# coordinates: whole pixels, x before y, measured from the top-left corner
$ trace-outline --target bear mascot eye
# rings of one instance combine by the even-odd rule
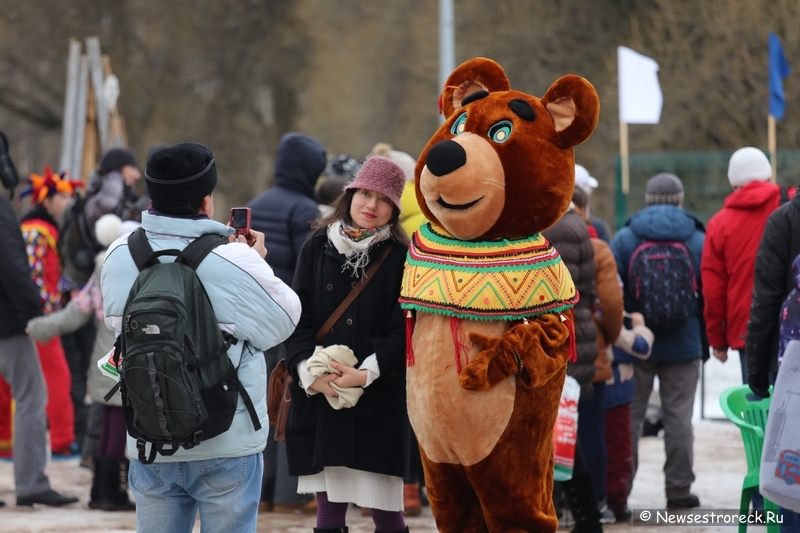
[[[459,135],[465,131],[467,116],[467,112],[461,114],[458,118],[453,124],[451,128],[451,133],[454,135]]]
[[[503,120],[495,124],[489,129],[488,134],[489,138],[494,142],[500,144],[505,142],[510,136],[513,129],[513,123],[507,120]]]

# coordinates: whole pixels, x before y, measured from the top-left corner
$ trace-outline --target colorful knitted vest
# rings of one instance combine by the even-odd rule
[[[521,239],[474,242],[455,239],[440,227],[427,223],[413,235],[405,267],[400,299],[401,307],[409,311],[416,310],[448,316],[452,319],[519,321],[546,313],[558,313],[570,309],[578,300],[579,296],[566,266],[548,240],[539,234]],[[409,352],[409,364],[413,364],[413,352]],[[406,336],[410,351],[410,330]],[[411,313],[407,311],[407,319],[411,320]]]

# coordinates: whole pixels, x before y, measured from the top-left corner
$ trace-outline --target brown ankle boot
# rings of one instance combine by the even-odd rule
[[[411,484],[404,484],[403,490],[404,510],[404,516],[420,516],[422,509],[420,497],[420,483],[413,483]]]

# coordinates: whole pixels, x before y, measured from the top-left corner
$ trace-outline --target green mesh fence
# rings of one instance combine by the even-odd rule
[[[660,172],[668,172],[676,175],[682,180],[685,191],[684,208],[696,216],[705,223],[722,207],[724,199],[732,190],[727,178],[728,162],[733,152],[665,152],[654,154],[638,154],[629,156],[630,168],[630,190],[628,196],[621,193],[621,164],[619,156],[615,158],[615,189],[616,207],[615,225],[617,229],[623,226],[630,215],[645,207],[644,192],[647,179]],[[782,185],[797,185],[800,178],[800,150],[787,150],[777,152],[777,182]]]

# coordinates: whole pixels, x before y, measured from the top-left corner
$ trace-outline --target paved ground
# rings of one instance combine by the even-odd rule
[[[712,420],[721,415],[715,401],[719,391],[731,385],[739,384],[738,364],[735,359],[724,366],[713,360],[706,368],[704,408],[706,419],[700,419],[700,398],[699,391],[695,420],[695,471],[697,480],[693,490],[700,498],[704,509],[736,509],[738,505],[741,483],[745,470],[745,463],[740,436],[737,429],[727,421]],[[91,532],[128,533],[135,531],[135,517],[133,513],[115,513],[89,510],[87,506],[91,472],[78,466],[78,459],[50,462],[47,469],[55,489],[81,497],[80,503],[67,508],[57,509],[38,507],[31,509],[17,508],[14,504],[12,465],[8,462],[0,462],[0,499],[7,501],[7,506],[0,509],[0,533]],[[629,502],[631,508],[663,508],[665,504],[663,489],[663,467],[664,455],[662,438],[646,438],[641,441],[640,456],[641,464]],[[260,515],[258,532],[263,533],[309,533],[314,526],[314,518],[266,513]],[[420,517],[407,519],[412,532],[433,533],[436,529],[430,510],[426,508]],[[348,518],[351,533],[365,533],[374,531],[370,518],[361,516],[354,508]],[[605,528],[609,532],[664,533],[662,527],[633,527],[629,525],[612,525]],[[719,527],[682,527],[673,531],[690,531],[694,533],[735,533],[735,528]],[[749,533],[765,532],[764,527],[749,527]],[[195,527],[196,532],[200,531],[198,522]]]

